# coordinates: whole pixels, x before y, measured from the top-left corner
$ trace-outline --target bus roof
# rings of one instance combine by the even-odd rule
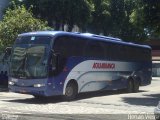
[[[41,35],[58,36],[65,35],[69,35],[85,38],[92,38],[93,40],[97,40],[97,39],[101,41],[114,43],[127,45],[132,46],[142,47],[146,48],[151,49],[151,47],[147,45],[143,45],[137,44],[130,42],[126,42],[118,38],[110,37],[99,35],[88,33],[71,32],[57,31],[37,31],[35,32],[31,32],[19,34],[18,36],[34,36],[32,35],[36,36]]]

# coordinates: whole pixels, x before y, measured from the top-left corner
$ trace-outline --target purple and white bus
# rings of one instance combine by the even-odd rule
[[[125,42],[117,38],[108,37],[102,36],[86,33],[74,33],[55,31],[42,31],[38,32],[32,32],[28,33],[20,34],[14,44],[12,50],[10,70],[9,81],[9,87],[10,91],[20,93],[26,94],[30,94],[36,97],[44,96],[48,96],[63,95],[68,100],[75,98],[78,93],[88,92],[93,91],[97,91],[119,89],[124,89],[128,92],[136,92],[139,90],[139,86],[149,85],[151,82],[152,65],[151,56],[151,48],[146,45],[140,45],[132,43]]]

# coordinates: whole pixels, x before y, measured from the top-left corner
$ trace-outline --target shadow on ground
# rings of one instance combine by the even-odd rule
[[[36,98],[32,97],[34,98],[20,99],[9,100],[5,100],[3,101],[12,102],[22,103],[29,104],[46,104],[53,103],[68,102],[64,100],[62,96],[55,96],[53,97],[46,97]],[[87,93],[79,94],[75,100],[72,101],[76,101],[78,100],[90,98],[104,96],[114,95],[121,94],[125,93],[126,94],[124,91],[125,90],[113,90],[115,91],[111,90],[113,91],[107,91],[95,92],[91,92]],[[147,92],[145,91],[138,91],[141,92]]]
[[[149,107],[153,106],[157,106],[157,105],[160,100],[160,94],[151,94],[147,95],[143,95],[142,97],[124,97],[122,98],[124,102],[132,105],[147,106]]]

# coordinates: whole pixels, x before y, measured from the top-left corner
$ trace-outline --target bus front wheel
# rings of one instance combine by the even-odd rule
[[[38,95],[33,95],[35,99],[45,99],[46,97]]]
[[[68,83],[70,84],[67,84],[65,92],[64,99],[69,101],[75,99],[78,92],[76,83],[72,82]]]

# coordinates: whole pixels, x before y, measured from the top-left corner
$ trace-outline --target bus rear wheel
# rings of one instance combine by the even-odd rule
[[[133,88],[133,92],[135,92],[135,93],[139,91],[140,82],[137,80],[135,80],[134,83]]]
[[[76,98],[76,96],[78,92],[77,85],[73,82],[69,82],[71,83],[67,84],[65,92],[64,99],[70,101]]]
[[[129,79],[127,85],[126,92],[128,93],[132,93],[133,91],[133,86],[134,88],[133,81],[132,79]]]

